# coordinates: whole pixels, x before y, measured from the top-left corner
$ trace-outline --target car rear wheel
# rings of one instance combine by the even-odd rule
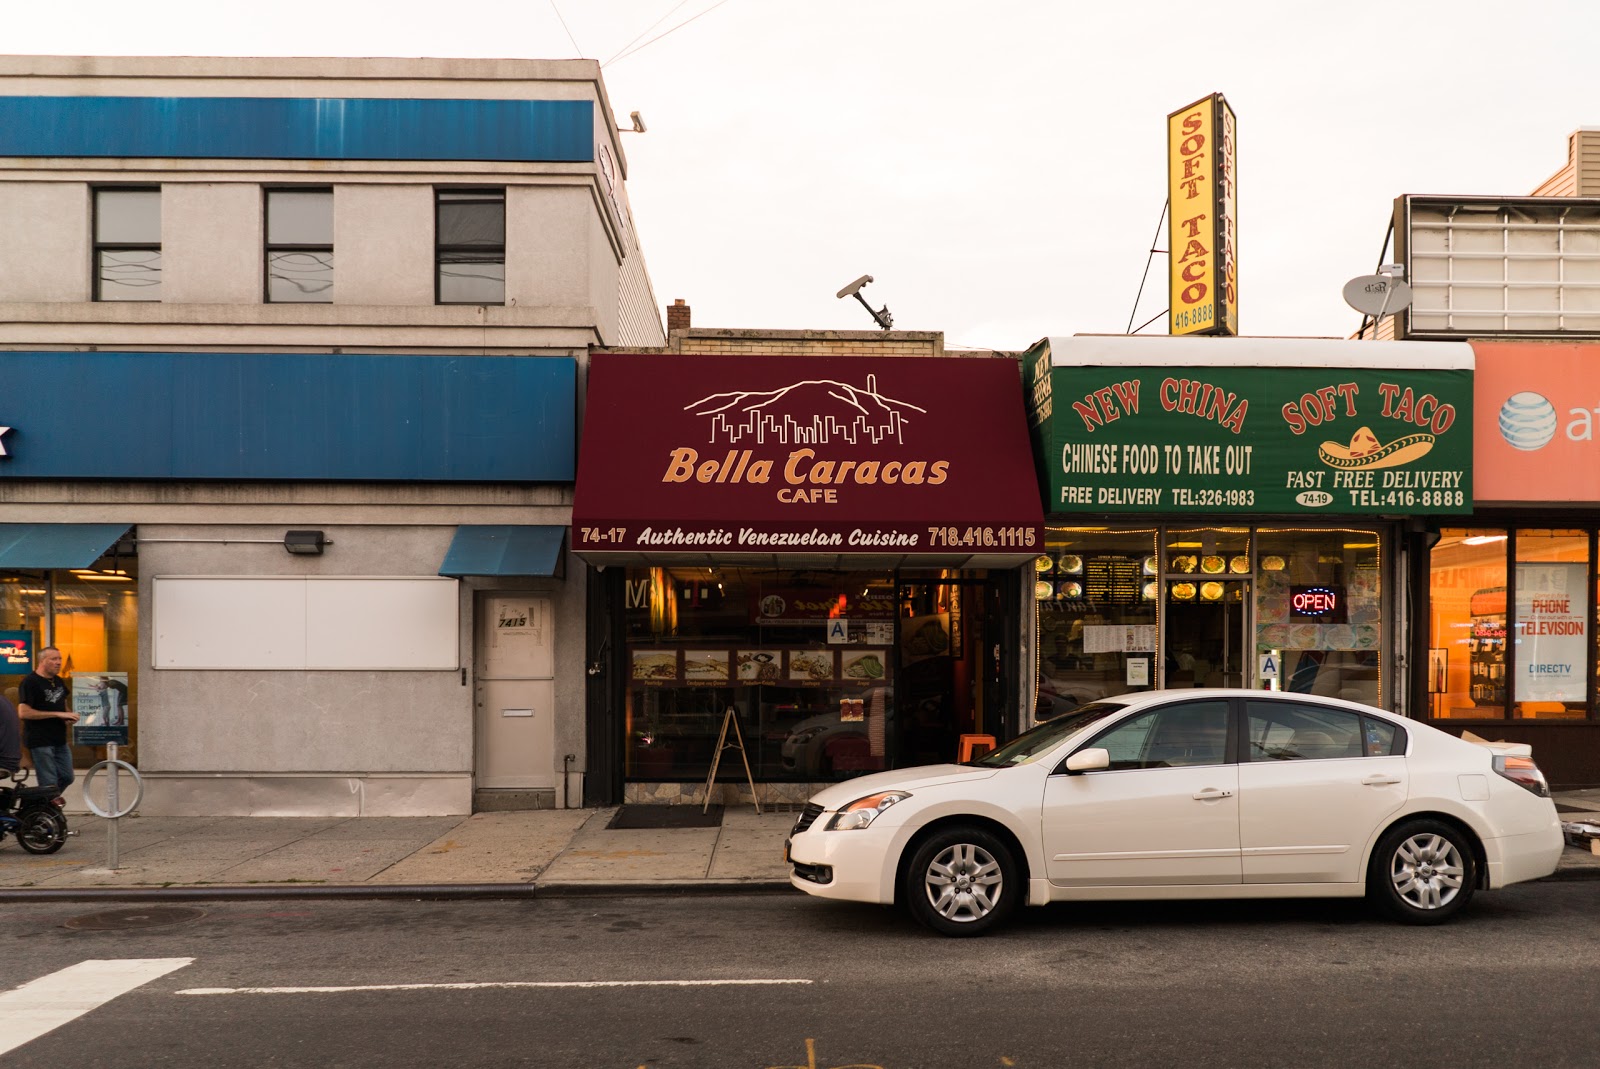
[[[1409,924],[1434,924],[1448,920],[1468,904],[1477,883],[1477,866],[1470,840],[1460,829],[1441,821],[1421,819],[1404,822],[1384,835],[1374,853],[1368,873],[1368,898],[1389,917]]]
[[[973,936],[983,934],[1003,921],[1015,907],[1020,891],[1020,875],[1012,851],[999,837],[979,827],[956,826],[938,831],[918,846],[904,875],[903,900],[916,920],[935,931],[952,936]]]

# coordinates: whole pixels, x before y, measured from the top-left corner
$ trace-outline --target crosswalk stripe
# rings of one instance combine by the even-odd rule
[[[554,988],[666,987],[809,985],[815,982],[808,979],[702,979],[698,980],[636,980],[455,982],[372,985],[223,988],[198,988],[177,990],[176,995],[297,994],[318,994],[395,991]]]
[[[105,959],[87,960],[37,979],[0,995],[0,1054],[4,1054],[65,1024],[115,998],[193,962],[194,958],[163,958],[159,959]]]

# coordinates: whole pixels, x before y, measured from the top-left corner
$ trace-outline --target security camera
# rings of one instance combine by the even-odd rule
[[[863,286],[873,281],[873,277],[869,275],[863,275],[840,290],[835,296],[840,299],[858,294]]]
[[[633,131],[640,133],[646,132],[647,127],[642,119],[639,111],[631,111],[630,116]]]

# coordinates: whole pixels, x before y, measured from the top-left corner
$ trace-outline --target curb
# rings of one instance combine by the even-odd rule
[[[425,899],[526,900],[595,897],[701,896],[713,897],[790,892],[794,890],[787,880],[667,882],[653,881],[608,881],[522,884],[510,883],[479,884],[298,886],[294,885],[235,886],[0,888],[0,902],[84,901],[88,902],[219,901],[346,899]]]

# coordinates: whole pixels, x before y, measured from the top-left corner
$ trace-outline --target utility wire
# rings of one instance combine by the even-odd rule
[[[563,16],[556,4],[556,0],[549,0],[550,5],[567,34],[577,57],[581,58],[583,55],[583,50],[578,45]]]
[[[613,56],[602,63],[602,67],[618,58],[648,33],[654,29],[686,4],[689,0],[678,0],[678,2],[664,14],[620,49]]]
[[[1154,255],[1160,250],[1155,246],[1159,240],[1162,224],[1165,220],[1170,203],[1170,198],[1164,202],[1152,242],[1152,246],[1150,250],[1133,307],[1130,311],[1130,316],[1126,333],[1138,333],[1132,330],[1133,321],[1145,285],[1147,281],[1150,268]]]
[[[643,49],[717,9],[729,0],[718,0],[718,3],[668,30],[621,54],[602,66],[606,66],[636,54]]]

